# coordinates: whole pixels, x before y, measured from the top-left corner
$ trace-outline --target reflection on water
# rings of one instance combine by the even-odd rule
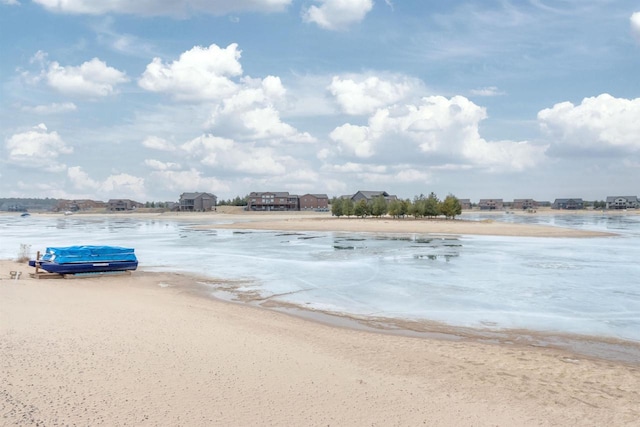
[[[569,239],[474,236],[450,237],[426,235],[384,235],[361,233],[280,232],[199,228],[204,222],[112,217],[72,217],[32,216],[27,219],[11,216],[0,216],[0,258],[16,258],[21,244],[29,244],[34,252],[46,247],[82,244],[110,244],[135,247],[143,269],[159,271],[181,271],[241,281],[244,285],[236,291],[256,293],[271,300],[329,312],[416,320],[425,319],[462,327],[513,328],[603,336],[640,342],[640,292],[638,287],[640,272],[640,217],[630,215],[489,215],[477,214],[466,218],[553,225],[572,228],[618,232],[620,237]]]

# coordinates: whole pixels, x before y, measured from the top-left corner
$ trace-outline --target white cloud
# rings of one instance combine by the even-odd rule
[[[182,169],[180,163],[168,162],[163,162],[158,160],[152,159],[146,159],[144,162],[146,166],[152,169],[160,171],[171,170],[178,170]]]
[[[99,189],[100,194],[107,196],[122,198],[131,198],[133,199],[145,197],[145,178],[135,176],[125,173],[120,173],[109,176],[106,180],[101,183]]]
[[[384,107],[398,102],[410,95],[421,89],[421,83],[403,76],[396,76],[389,80],[384,80],[374,76],[350,76],[344,77],[334,76],[328,89],[335,98],[337,102],[345,113],[353,115],[370,114],[380,107]]]
[[[323,166],[323,169],[328,172],[333,173],[387,173],[387,166],[385,165],[368,164],[364,163],[347,162],[343,164],[329,165]]]
[[[57,162],[57,158],[61,155],[73,153],[73,148],[65,143],[57,132],[48,132],[47,128],[43,123],[28,131],[12,135],[5,143],[8,161],[22,167],[41,169],[50,172],[59,172],[66,169],[65,165]]]
[[[0,3],[7,5],[19,5],[20,3],[19,4],[18,0],[0,0]]]
[[[270,147],[260,147],[253,143],[238,144],[232,140],[209,135],[203,135],[181,145],[181,148],[189,158],[209,167],[214,167],[222,171],[239,172],[255,175],[278,175],[302,166],[301,162],[285,154],[280,153]]]
[[[488,97],[493,96],[504,95],[504,92],[499,90],[496,86],[488,86],[490,87],[486,87],[474,89],[471,90],[470,93],[475,96],[486,96]]]
[[[408,169],[403,169],[396,173],[389,181],[405,183],[414,182],[424,183],[428,183],[431,179],[431,175],[429,173],[411,168],[406,168]]]
[[[229,78],[242,75],[242,68],[239,61],[242,52],[237,49],[237,44],[231,44],[223,50],[213,43],[208,48],[197,46],[181,54],[179,59],[169,64],[164,64],[162,60],[156,57],[147,67],[138,83],[142,88],[154,92],[168,93],[176,99],[185,100],[221,100],[230,96],[237,92],[238,86]]]
[[[216,166],[218,163],[218,155],[230,152],[235,148],[235,144],[233,140],[218,137],[210,135],[203,135],[181,145],[180,148],[186,152],[191,158],[198,159],[202,164],[210,166]]]
[[[632,14],[630,18],[631,32],[638,42],[640,42],[640,12],[636,12]]]
[[[242,85],[235,94],[224,100],[221,105],[214,109],[206,125],[207,129],[232,135],[237,139],[250,140],[270,140],[275,143],[285,140],[299,143],[316,142],[310,134],[300,132],[292,126],[282,121],[276,105],[284,102],[286,91],[278,77],[268,76],[264,80],[247,78],[243,79]]]
[[[358,126],[346,124],[335,129],[330,135],[331,139],[338,142],[338,149],[345,153],[382,162],[397,163],[426,163],[431,166],[437,166],[448,163],[467,164],[493,171],[522,170],[536,165],[544,160],[545,146],[537,146],[527,142],[501,141],[493,142],[484,140],[479,133],[479,123],[487,117],[485,109],[461,96],[455,96],[450,99],[440,96],[425,97],[418,105],[396,106],[377,110],[368,120],[368,126]]]
[[[86,191],[92,194],[97,194],[102,198],[123,198],[144,199],[145,195],[145,179],[125,173],[114,174],[101,181],[94,179],[80,166],[75,166],[67,168],[67,176],[75,190]]]
[[[45,115],[61,114],[69,112],[76,111],[78,106],[71,102],[61,103],[62,104],[54,103],[46,105],[39,105],[31,107],[28,106],[22,107],[22,111],[38,114]]]
[[[74,188],[80,190],[96,190],[100,188],[100,183],[90,178],[90,177],[81,167],[77,166],[67,168],[67,175],[71,182]]]
[[[149,136],[143,140],[142,145],[148,148],[161,151],[166,151],[170,152],[176,150],[176,147],[170,142],[162,138],[155,136]]]
[[[371,157],[375,153],[374,148],[374,142],[370,136],[370,128],[363,126],[358,126],[349,124],[345,124],[334,129],[329,135],[332,140],[338,142],[341,148],[347,152],[361,158]]]
[[[292,0],[218,0],[214,1],[188,0],[177,1],[173,0],[114,0],[106,1],[84,0],[33,0],[33,1],[54,12],[95,15],[108,13],[135,14],[146,16],[164,16],[184,17],[201,13],[220,15],[237,12],[282,12],[291,4]]]
[[[640,150],[640,119],[640,98],[632,99],[616,98],[608,94],[602,94],[596,97],[585,98],[580,105],[575,105],[569,102],[563,102],[555,105],[551,108],[542,110],[538,114],[538,118],[541,128],[555,144],[569,146],[579,150],[606,150],[612,148],[616,148],[624,151],[633,152]]]
[[[362,21],[368,12],[372,11],[373,5],[373,0],[315,0],[320,6],[312,6],[303,13],[303,20],[306,22],[315,23],[320,27],[329,30],[341,30],[345,29],[352,24]]]
[[[192,168],[191,169],[182,171],[169,170],[155,171],[149,177],[148,181],[153,182],[154,186],[163,188],[163,191],[169,191],[175,193],[180,193],[186,191],[224,192],[230,191],[230,187],[228,182],[212,177],[203,176],[201,172],[196,169]]]
[[[107,96],[116,93],[116,86],[129,81],[125,73],[106,65],[106,63],[96,58],[77,66],[61,66],[58,62],[52,61],[44,75],[49,86],[67,95],[93,96]]]

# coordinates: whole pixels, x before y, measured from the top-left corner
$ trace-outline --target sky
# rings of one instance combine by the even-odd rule
[[[618,195],[640,195],[640,2],[624,0],[402,0],[0,0],[0,197],[38,197],[105,200],[124,197],[138,201],[177,201],[182,192],[210,192],[225,200],[257,191],[287,191],[293,194],[323,193],[333,197],[361,191],[385,191],[403,198],[434,192],[442,199],[449,194],[475,201],[484,198],[553,200],[560,197],[599,200]]]

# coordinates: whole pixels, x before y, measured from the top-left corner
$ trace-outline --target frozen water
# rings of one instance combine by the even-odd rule
[[[32,245],[32,255],[48,246],[87,244],[109,244],[135,247],[141,269],[160,271],[183,271],[220,278],[244,280],[243,290],[256,291],[265,298],[330,312],[418,320],[433,320],[456,326],[496,329],[529,329],[535,331],[592,335],[640,342],[640,215],[491,215],[494,220],[540,223],[564,227],[617,232],[618,237],[576,239],[473,236],[388,235],[314,232],[294,233],[196,228],[205,222],[111,217],[0,216],[0,258],[16,258],[22,244]],[[466,219],[484,219],[482,215],[471,215]]]

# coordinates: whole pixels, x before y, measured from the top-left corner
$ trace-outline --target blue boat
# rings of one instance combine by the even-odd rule
[[[96,273],[130,271],[135,270],[138,265],[138,261],[133,249],[116,246],[96,246],[84,245],[82,246],[54,247],[46,248],[45,254],[39,259],[29,261],[29,265],[33,267],[38,267],[48,272],[62,274]]]

